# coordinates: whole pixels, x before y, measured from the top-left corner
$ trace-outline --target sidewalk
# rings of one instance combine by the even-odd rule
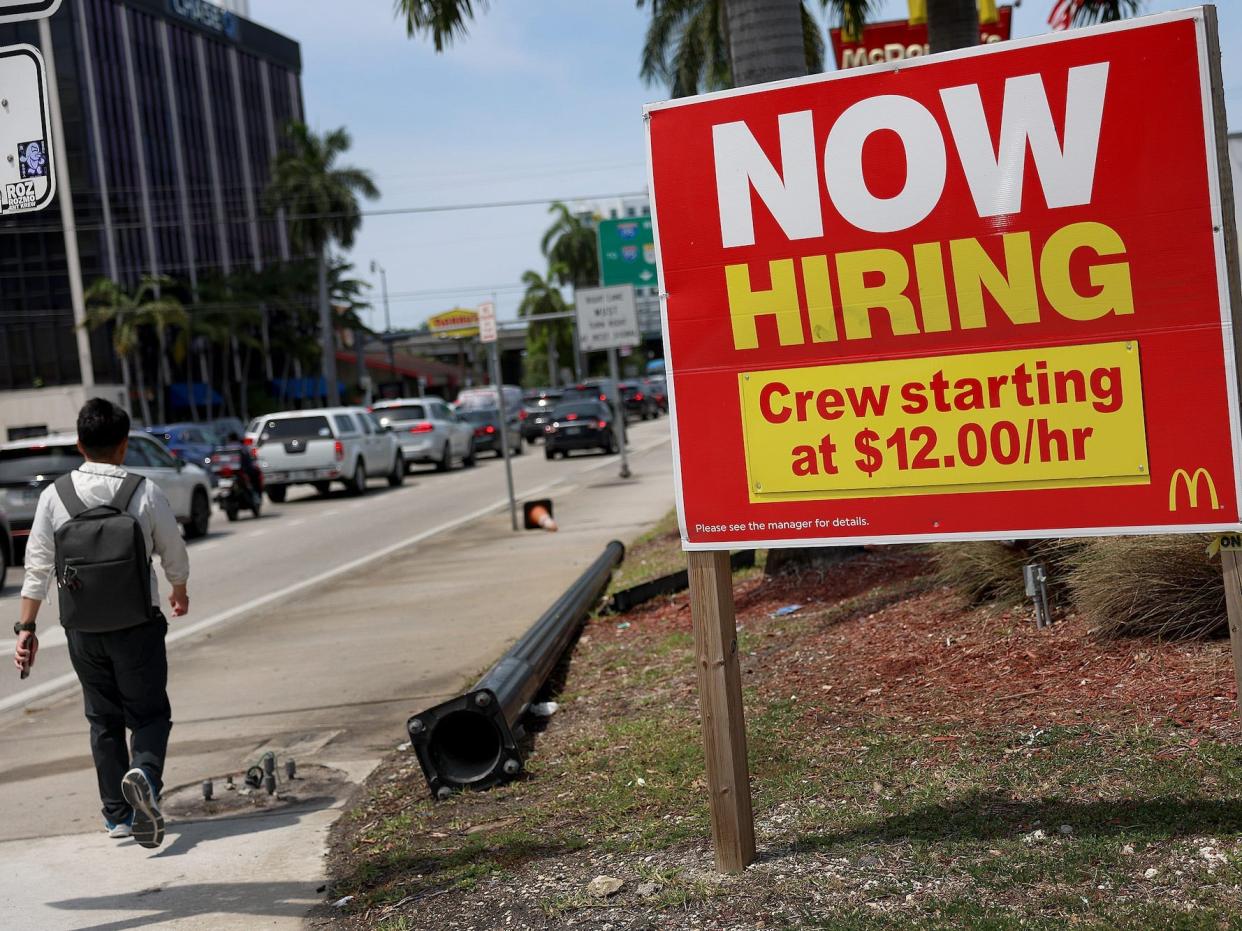
[[[345,770],[352,787],[404,738],[404,722],[411,713],[458,692],[497,658],[592,560],[610,539],[632,540],[672,507],[671,454],[666,437],[633,451],[634,479],[620,482],[613,459],[551,491],[562,532],[510,534],[508,513],[497,513],[384,559],[326,587],[170,649],[172,696],[176,717],[167,781],[170,790],[238,770],[264,748],[297,745],[296,760]],[[164,848],[148,853],[130,842],[110,841],[97,830],[97,803],[79,697],[75,693],[0,729],[0,808],[7,818],[0,847],[0,892],[7,927],[48,929],[165,927],[227,929],[298,928],[308,907],[322,900],[324,840],[345,799],[327,796],[283,812],[171,824]]]

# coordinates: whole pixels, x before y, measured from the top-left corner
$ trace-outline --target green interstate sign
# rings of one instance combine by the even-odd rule
[[[601,220],[597,229],[599,238],[601,286],[608,287],[616,285],[631,284],[638,288],[655,288],[657,284],[653,228],[650,216]]]

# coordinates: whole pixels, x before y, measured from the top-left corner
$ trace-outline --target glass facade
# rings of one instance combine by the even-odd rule
[[[163,274],[189,282],[217,272],[263,264],[287,256],[286,237],[262,206],[272,155],[289,120],[301,120],[300,51],[296,42],[238,17],[200,21],[182,13],[187,7],[172,0],[78,0],[64,4],[50,22],[65,136],[57,151],[70,170],[82,276],[85,285],[106,276],[131,286],[145,273]],[[80,382],[59,204],[55,201],[40,213],[0,220],[0,390]],[[100,381],[119,381],[119,368],[103,332],[91,334],[95,378]],[[0,45],[23,43],[40,46],[36,23],[0,27]]]

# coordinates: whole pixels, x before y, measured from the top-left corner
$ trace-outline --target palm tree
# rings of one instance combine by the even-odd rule
[[[978,45],[978,19],[975,0],[928,0],[927,15],[931,52],[939,52]],[[1142,0],[1052,0],[1053,13],[1064,10],[1067,25],[1077,26],[1116,21],[1138,12]]]
[[[577,287],[595,287],[599,282],[599,261],[597,233],[591,223],[572,213],[566,205],[555,201],[548,209],[555,219],[542,238],[541,247],[543,254],[549,261],[549,274],[554,274],[559,282]]]
[[[291,123],[287,129],[288,147],[275,156],[266,201],[269,210],[284,209],[289,219],[291,237],[299,247],[314,255],[316,262],[320,338],[322,343],[321,364],[329,405],[340,404],[339,389],[336,373],[335,343],[328,289],[328,246],[332,242],[349,249],[362,222],[358,196],[376,199],[380,193],[367,170],[337,165],[339,157],[350,148],[351,138],[343,127],[318,136],[302,123]]]
[[[139,398],[144,424],[152,423],[145,387],[144,365],[141,355],[143,329],[150,326],[160,335],[160,344],[164,343],[164,336],[171,327],[180,327],[179,342],[185,339],[188,329],[188,316],[179,299],[162,293],[172,288],[173,282],[168,277],[144,275],[132,293],[113,280],[105,278],[95,281],[85,292],[87,311],[85,325],[93,330],[111,324],[113,349],[121,360],[127,405],[131,394],[131,360],[136,374]]]
[[[549,378],[547,384],[554,385],[558,383],[558,360],[563,356],[567,357],[573,353],[572,331],[566,320],[560,319],[540,322],[538,326],[533,325],[541,315],[566,313],[572,308],[565,301],[556,280],[562,277],[563,269],[553,264],[544,276],[533,270],[526,271],[521,278],[526,290],[518,309],[519,316],[528,319],[525,378],[530,388],[543,384],[541,373],[546,365]]]

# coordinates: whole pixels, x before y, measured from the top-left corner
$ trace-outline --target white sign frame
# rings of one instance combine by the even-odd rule
[[[0,218],[41,211],[50,204],[56,193],[56,161],[53,142],[46,67],[41,53],[33,45],[19,44],[0,48],[0,128]],[[26,174],[37,160],[41,160],[42,174]],[[18,206],[12,206],[19,197]]]
[[[632,283],[599,288],[579,289],[574,293],[579,345],[583,352],[590,352],[639,346],[643,340],[638,320],[635,290]]]
[[[63,0],[0,0],[0,24],[4,24],[48,18],[57,12]]]

